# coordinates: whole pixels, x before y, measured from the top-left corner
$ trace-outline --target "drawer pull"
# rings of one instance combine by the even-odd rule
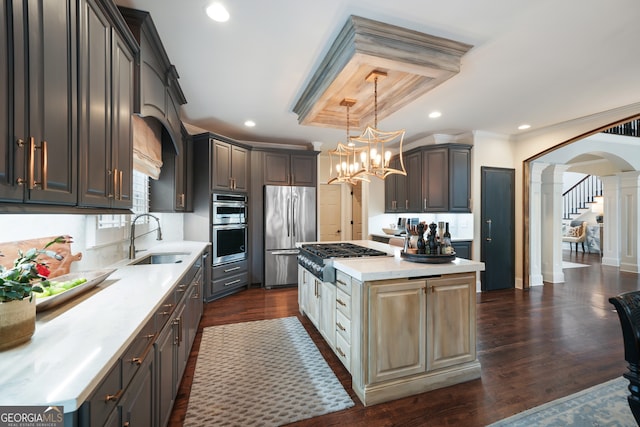
[[[180,285],[176,291],[177,292],[185,292],[187,287],[189,286],[187,285]]]
[[[241,279],[238,279],[234,280],[230,282],[224,283],[224,286],[230,286],[241,282]]]
[[[123,389],[120,389],[117,393],[112,395],[108,394],[105,397],[105,402],[114,402],[118,401],[121,396],[123,392]]]
[[[338,299],[337,297],[336,302],[339,304],[345,307],[347,306],[345,302],[343,302],[339,297]]]
[[[336,350],[342,357],[346,357],[346,355],[342,350],[340,347],[336,346]]]
[[[232,268],[222,270],[225,272],[223,273],[227,273],[235,271],[240,270],[241,267],[234,267]]]
[[[341,331],[346,331],[346,328],[339,322],[336,323],[338,327]]]
[[[345,287],[347,287],[347,283],[343,282],[345,281],[340,280],[336,280],[337,283]]]
[[[163,315],[167,315],[171,314],[172,310],[173,304],[167,304],[163,305],[163,309],[164,308],[169,310],[159,312],[159,314]]]
[[[145,349],[140,357],[134,357],[131,359],[131,363],[140,366],[144,361],[147,356],[153,347],[154,342],[153,339],[155,336],[155,334],[150,334],[143,337],[149,340],[149,343]]]

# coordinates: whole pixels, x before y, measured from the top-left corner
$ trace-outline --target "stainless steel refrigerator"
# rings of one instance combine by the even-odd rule
[[[295,246],[296,242],[316,241],[316,188],[312,187],[284,186],[269,186],[264,186],[264,241],[265,255],[264,259],[265,271],[265,288],[280,286],[292,285],[297,283],[297,258],[298,250]]]

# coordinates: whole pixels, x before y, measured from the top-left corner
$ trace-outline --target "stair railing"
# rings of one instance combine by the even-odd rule
[[[607,133],[627,136],[640,137],[640,119],[636,119],[607,129],[602,132]]]
[[[564,193],[563,194],[563,219],[571,219],[573,215],[579,214],[580,209],[586,209],[590,204],[594,202],[595,197],[602,196],[602,183],[598,176],[591,175],[587,175]]]

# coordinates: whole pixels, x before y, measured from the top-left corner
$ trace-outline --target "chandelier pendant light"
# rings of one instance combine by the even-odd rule
[[[344,98],[339,105],[345,106],[347,111],[346,124],[346,143],[338,143],[336,149],[329,151],[330,161],[330,176],[335,175],[329,179],[328,184],[337,183],[346,183],[351,185],[355,185],[360,181],[365,181],[370,182],[361,163],[361,157],[367,148],[363,147],[356,148],[354,143],[351,141],[350,130],[350,122],[349,109],[357,102],[352,99]]]
[[[402,153],[403,149],[404,129],[396,131],[383,131],[378,128],[378,114],[377,110],[378,80],[387,76],[387,73],[378,70],[374,70],[364,79],[368,82],[374,82],[374,126],[368,126],[360,136],[351,140],[365,144],[364,150],[360,151],[361,161],[363,172],[367,175],[371,175],[383,179],[392,174],[406,175],[406,170],[404,165]],[[398,156],[400,168],[398,169],[390,167],[390,162],[392,154],[388,147],[394,144],[398,140],[399,152]]]

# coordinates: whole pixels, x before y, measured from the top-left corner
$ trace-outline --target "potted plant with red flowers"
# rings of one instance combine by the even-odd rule
[[[0,265],[0,350],[10,348],[29,340],[35,331],[36,308],[34,294],[43,292],[45,287],[49,286],[47,279],[50,273],[48,266],[42,257],[48,257],[60,260],[64,257],[47,248],[56,243],[70,243],[70,236],[59,236],[40,249],[33,248],[24,252],[18,249],[18,255],[11,268],[6,268]]]

